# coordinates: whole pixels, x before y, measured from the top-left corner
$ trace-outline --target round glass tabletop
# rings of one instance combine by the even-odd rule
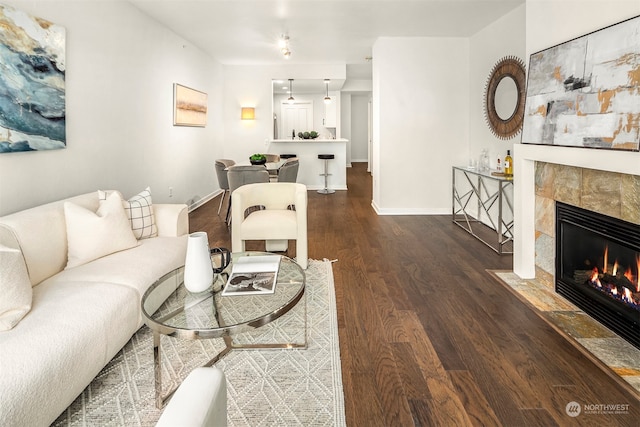
[[[262,252],[232,253],[232,262],[222,273],[214,274],[214,282],[206,291],[198,293],[190,293],[184,285],[184,266],[170,272],[155,282],[144,294],[142,300],[142,312],[145,322],[153,331],[164,335],[195,339],[219,338],[255,329],[276,319],[288,312],[302,299],[305,289],[305,273],[297,263],[288,257],[281,256],[274,293],[255,295],[222,295],[222,291],[232,270],[234,263],[241,257],[248,257],[260,255],[273,255]]]

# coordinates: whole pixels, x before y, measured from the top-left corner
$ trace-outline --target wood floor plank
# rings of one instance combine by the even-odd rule
[[[546,427],[559,427],[559,424],[555,421],[545,409],[537,408],[526,408],[521,411],[523,420],[521,425],[535,427],[533,426]]]
[[[354,426],[364,426],[379,427],[391,425],[386,423],[382,408],[378,401],[377,394],[377,387],[374,380],[374,375],[365,373],[348,373],[343,373],[343,377],[349,377],[349,383],[353,385],[352,392],[354,396],[359,396],[359,398],[353,399],[345,399],[345,409],[347,413],[347,425]]]
[[[437,425],[446,425],[467,426],[472,424],[466,413],[462,402],[459,398],[438,356],[415,313],[403,311],[402,315],[410,344],[416,355],[415,359],[419,366],[432,399],[429,403],[432,415]]]
[[[470,419],[473,426],[499,426],[501,423],[485,398],[472,375],[469,371],[464,371],[457,370],[448,372],[452,383],[458,394],[464,406],[466,412]]]
[[[337,260],[333,265],[347,426],[461,426],[474,425],[535,426],[558,425],[638,426],[640,407],[638,398],[619,385],[490,275],[487,270],[511,270],[513,257],[498,255],[453,223],[450,215],[410,216],[377,215],[372,206],[372,180],[363,163],[355,163],[347,172],[348,190],[329,195],[308,191],[308,226],[309,258]],[[227,202],[217,216],[219,197],[190,213],[190,231],[207,231],[211,246],[230,247],[230,232],[224,221]],[[585,404],[629,404],[628,414],[612,415],[580,415],[574,419],[566,415],[565,407],[571,400]],[[250,242],[246,247],[254,251],[265,247],[263,242]],[[294,244],[290,247],[287,256],[295,256]]]

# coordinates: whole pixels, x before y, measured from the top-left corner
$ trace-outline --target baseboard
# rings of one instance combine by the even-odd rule
[[[401,215],[405,216],[410,215],[451,215],[451,209],[441,208],[395,208],[389,209],[381,208],[372,201],[371,205],[376,213],[381,216],[388,215]]]
[[[193,202],[189,204],[188,211],[190,213],[208,202],[223,192],[223,190],[219,189],[203,197],[196,201],[191,201]]]

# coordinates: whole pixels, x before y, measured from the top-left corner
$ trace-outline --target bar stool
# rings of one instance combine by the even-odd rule
[[[317,159],[324,160],[324,173],[319,175],[324,177],[324,188],[316,192],[323,194],[331,194],[336,191],[328,188],[328,181],[327,177],[332,174],[328,174],[328,160],[334,159],[336,157],[332,154],[319,154]]]
[[[297,155],[295,154],[280,154],[280,158],[283,159],[287,159],[297,157]]]

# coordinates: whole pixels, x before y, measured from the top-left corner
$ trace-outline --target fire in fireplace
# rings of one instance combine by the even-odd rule
[[[557,202],[556,207],[556,291],[634,345],[640,349],[640,226],[594,212]]]
[[[604,252],[602,259],[601,267],[595,267],[590,271],[577,271],[575,275],[578,282],[584,279],[584,283],[588,284],[615,299],[637,310],[640,310],[640,286],[638,282],[638,272],[640,264],[640,256],[636,256],[635,265],[635,270],[630,266],[626,268],[616,259],[613,264],[609,264],[609,248],[606,246]]]

